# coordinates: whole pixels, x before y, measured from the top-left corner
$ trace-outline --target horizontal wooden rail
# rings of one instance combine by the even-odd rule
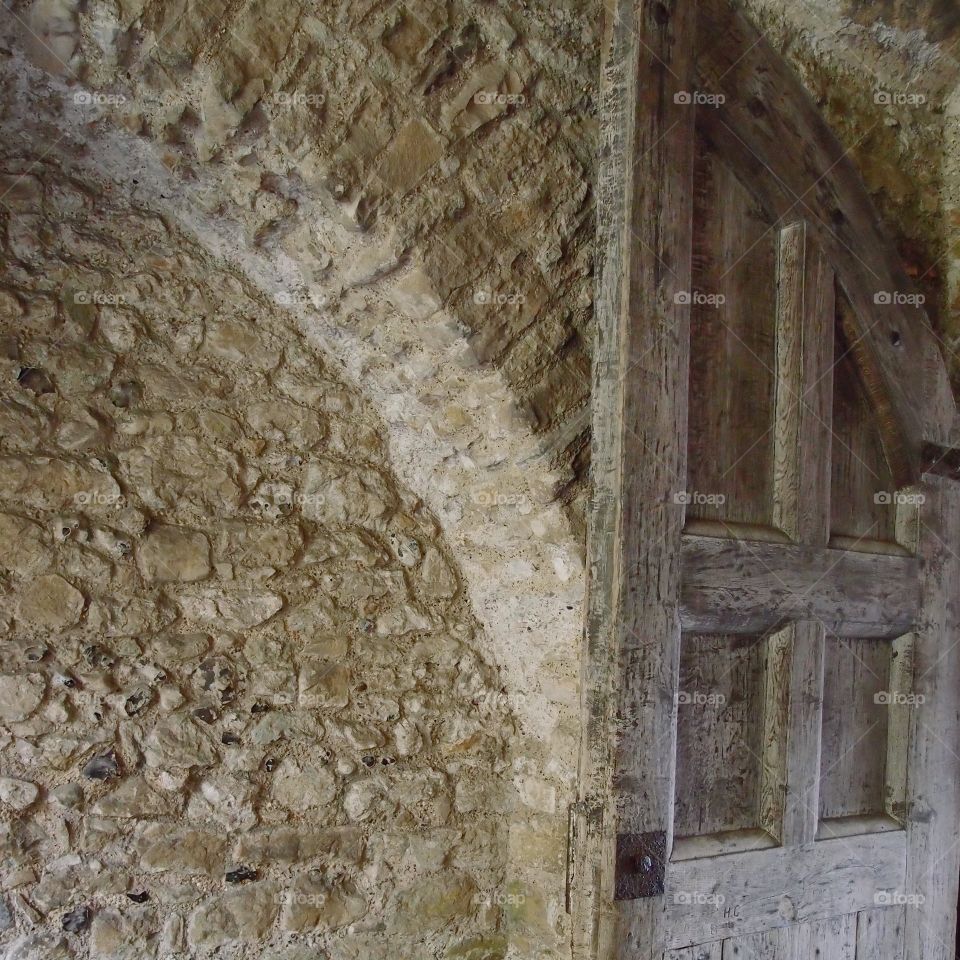
[[[711,858],[707,869],[704,860],[690,859],[668,863],[662,929],[668,932],[663,947],[677,949],[823,918],[842,916],[875,907],[879,897],[904,891],[906,840],[903,830],[819,841],[790,851],[785,857],[771,858],[769,850],[756,850]]]
[[[682,547],[681,623],[686,632],[763,633],[796,619],[820,620],[831,635],[850,637],[896,637],[914,628],[920,604],[918,561],[912,557],[862,553],[826,548],[684,535]]]

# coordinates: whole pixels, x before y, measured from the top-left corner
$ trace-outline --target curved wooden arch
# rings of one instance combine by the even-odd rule
[[[698,4],[695,72],[698,88],[725,99],[715,107],[698,110],[697,124],[718,150],[744,175],[744,181],[772,215],[781,220],[805,218],[831,264],[853,311],[852,324],[858,335],[858,357],[876,409],[885,413],[881,422],[887,454],[896,477],[904,483],[918,479],[925,445],[951,446],[957,440],[957,409],[945,364],[924,308],[897,301],[879,307],[874,300],[878,294],[917,295],[917,291],[885,230],[856,167],[791,68],[747,19],[726,0],[703,0]]]
[[[819,839],[816,811],[809,815],[802,794],[791,811],[790,839],[772,839],[798,860],[790,891],[765,919],[691,911],[689,922],[665,901],[672,875],[696,882],[698,860],[672,861],[680,634],[723,619],[691,614],[691,596],[681,590],[681,574],[702,603],[701,574],[715,588],[713,553],[735,565],[752,590],[777,562],[779,586],[799,572],[790,558],[803,544],[818,570],[830,571],[841,553],[854,576],[837,585],[838,604],[865,617],[858,625],[843,624],[798,602],[790,645],[791,677],[816,677],[826,631],[875,638],[914,624],[916,663],[926,665],[928,703],[917,712],[918,726],[939,730],[940,741],[920,739],[909,760],[911,798],[922,807],[937,789],[953,811],[960,766],[943,733],[955,730],[960,658],[945,641],[960,625],[945,597],[960,588],[960,560],[943,545],[960,541],[960,495],[937,472],[957,477],[957,410],[945,364],[923,308],[908,302],[915,291],[849,157],[788,65],[729,0],[606,0],[600,110],[601,148],[598,187],[597,337],[593,376],[593,482],[588,535],[588,605],[582,676],[583,730],[579,800],[572,811],[570,877],[574,956],[600,960],[727,959],[721,937],[771,937],[735,947],[765,960],[812,955],[825,933],[814,926],[844,913],[863,956],[887,955],[887,944],[899,936],[906,960],[946,960],[956,905],[957,856],[934,869],[935,852],[956,845],[952,814],[915,822],[857,845],[843,866]],[[832,278],[819,315],[792,347],[801,364],[829,328],[833,295],[897,485],[921,483],[927,499],[911,558],[855,556],[829,542],[829,519],[813,509],[787,537],[797,546],[742,544],[693,537],[675,498],[686,482],[696,139],[704,139],[800,251],[791,307],[804,314],[804,283]],[[864,896],[881,874],[913,883],[926,902],[907,917],[905,934],[885,912],[859,924],[875,901]],[[770,862],[758,847],[742,860],[725,860],[724,883],[739,884],[751,901],[764,900],[762,885],[749,886]],[[808,877],[836,877],[845,869],[856,875],[842,909],[807,897]],[[830,482],[795,456],[791,465],[799,512]],[[790,687],[804,749],[819,758],[819,746],[806,743],[817,719],[802,684]],[[886,588],[899,577],[913,577],[909,611]],[[817,433],[815,411],[795,431]],[[812,359],[802,378],[823,367]],[[715,596],[729,593],[722,579]]]

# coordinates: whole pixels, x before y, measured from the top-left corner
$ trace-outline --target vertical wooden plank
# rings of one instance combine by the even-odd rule
[[[911,730],[916,706],[914,702],[914,657],[917,641],[915,633],[909,632],[894,639],[890,676],[890,691],[905,698],[891,705],[888,726],[886,791],[885,812],[902,823],[906,821],[908,810],[908,772]],[[908,495],[897,504],[895,540],[915,553],[919,548],[924,495],[919,487],[910,487],[900,492]]]
[[[777,354],[774,473],[774,524],[795,540],[812,545],[826,545],[829,539],[830,457],[830,430],[833,389],[832,367],[835,302],[835,283],[833,273],[802,221],[781,230],[778,259]]]
[[[766,643],[766,659],[764,680],[763,735],[761,754],[759,811],[759,826],[782,843],[788,769],[791,661],[793,649],[793,627],[788,627],[768,637]]]
[[[690,302],[679,294],[690,291],[691,197],[695,109],[685,95],[693,89],[694,0],[605,0],[600,99],[601,152],[597,192],[598,259],[596,301],[597,334],[593,372],[592,495],[588,539],[589,589],[583,679],[584,746],[581,756],[580,796],[574,819],[577,841],[572,886],[574,946],[589,957],[612,957],[629,941],[643,958],[654,956],[656,939],[654,916],[663,896],[623,902],[614,910],[617,835],[661,832],[667,840],[671,834],[675,748],[675,691],[680,641],[679,570],[683,512],[673,498],[684,488]]]
[[[663,955],[663,960],[723,960],[722,942],[717,942],[680,949],[666,951]]]
[[[885,453],[878,421],[878,413],[865,382],[864,373],[858,363],[858,356],[844,333],[842,322],[838,322],[834,334],[837,363],[834,375],[835,392],[833,408],[832,503],[831,533],[853,539],[863,538],[881,541],[896,541],[897,510],[893,495],[897,487]],[[849,307],[841,296],[839,318],[848,316]]]
[[[905,906],[883,906],[872,910],[861,911],[857,917],[857,943],[856,960],[903,960],[904,915]]]
[[[824,665],[824,688],[819,805],[821,819],[879,813],[884,811],[888,737],[890,678],[893,648],[888,640],[832,637],[828,639]]]
[[[765,525],[771,524],[774,391],[777,281],[777,230],[748,190],[705,142],[698,142],[694,175],[693,248],[688,456],[688,492],[698,494],[687,507],[687,518]]]
[[[907,817],[907,768],[909,756],[909,741],[912,716],[915,709],[914,698],[914,659],[915,637],[911,632],[895,639],[892,644],[893,652],[890,673],[890,690],[894,701],[889,706],[885,795],[885,812],[902,823]]]
[[[787,756],[787,779],[782,841],[785,846],[803,845],[814,841],[818,823],[823,675],[825,632],[823,624],[813,621],[800,621],[789,628],[792,633],[792,650],[790,684],[789,733]]]
[[[803,221],[786,226],[780,233],[778,260],[777,333],[777,387],[775,409],[774,483],[774,524],[797,541],[813,545],[826,545],[829,535],[829,429],[833,382],[828,374],[832,360],[832,338],[825,334],[833,329],[833,276]],[[791,655],[787,741],[785,763],[786,790],[781,838],[786,845],[812,842],[815,835],[819,766],[824,631],[820,624],[798,623],[789,628]]]
[[[960,486],[944,478],[928,475],[924,478],[919,551],[922,567],[922,610],[914,648],[914,690],[920,699],[915,712],[908,762],[909,808],[907,819],[908,850],[906,896],[911,898],[905,909],[905,960],[953,960],[960,859],[957,832],[960,819],[960,752],[957,748],[960,729],[960,610],[957,603],[960,587]]]
[[[790,947],[789,932],[782,927],[767,932],[728,939],[723,944],[722,960],[792,960],[788,952]]]
[[[804,221],[784,227],[779,239],[777,318],[777,389],[775,410],[774,523],[792,538],[808,545],[825,546],[829,540],[830,416],[832,405],[832,376],[835,279]],[[792,653],[789,684],[788,737],[786,752],[786,791],[781,839],[786,846],[813,842],[816,833],[819,784],[824,638],[823,624],[800,621],[790,627]]]
[[[759,825],[758,803],[763,731],[765,644],[760,637],[686,634],[682,638],[677,727],[677,758],[674,835],[678,837],[698,836],[724,831],[755,828]]]
[[[857,914],[848,914],[839,917],[799,924],[791,932],[793,942],[791,960],[856,960],[857,940]]]
[[[688,100],[694,85],[695,0],[647,0],[635,5],[637,19],[633,26],[637,48],[634,178],[628,222],[633,243],[627,268],[628,302],[621,320],[628,331],[622,421],[626,441],[623,459],[622,602],[620,606],[620,685],[613,770],[618,836],[663,833],[668,854],[672,843],[676,742],[676,695],[681,630],[679,604],[681,535],[684,518],[675,501],[686,480],[690,315],[688,292],[691,286],[692,188],[696,109]],[[617,943],[622,954],[644,956],[655,954],[665,939],[657,924],[661,896],[620,901]]]
[[[636,95],[637,50],[634,42],[632,5],[624,0],[604,0],[599,97],[599,130],[600,144],[597,186],[596,336],[592,374],[591,494],[588,512],[588,585],[584,652],[581,667],[582,740],[578,800],[571,818],[573,852],[569,894],[574,952],[581,956],[606,960],[614,958],[614,856],[616,821],[611,805],[611,730],[614,701],[619,685],[617,624],[614,612],[619,602],[623,431],[622,422],[625,340],[623,317],[628,301],[625,289],[625,267],[631,245],[627,220],[634,146],[633,123]]]

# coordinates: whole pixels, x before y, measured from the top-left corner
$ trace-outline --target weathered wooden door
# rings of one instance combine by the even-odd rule
[[[787,67],[726,0],[611,3],[604,77],[604,151],[599,196],[601,251],[594,389],[594,494],[590,533],[590,603],[585,668],[585,738],[581,800],[577,807],[572,903],[578,956],[636,960],[808,960],[945,960],[952,958],[960,839],[960,635],[954,598],[960,588],[960,501],[953,464],[957,414],[944,367],[917,296],[881,233],[856,171]]]

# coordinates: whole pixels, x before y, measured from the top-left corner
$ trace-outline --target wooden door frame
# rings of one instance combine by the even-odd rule
[[[703,112],[707,133],[741,164],[753,187],[778,218],[804,219],[830,260],[851,308],[850,327],[897,484],[921,483],[926,496],[917,547],[924,583],[916,656],[924,703],[916,712],[912,747],[909,761],[908,878],[911,892],[925,897],[922,907],[907,912],[905,960],[946,960],[953,935],[960,861],[954,846],[956,809],[937,814],[937,791],[952,795],[960,769],[948,732],[956,732],[960,658],[943,637],[960,637],[959,611],[949,602],[960,590],[960,461],[949,449],[960,445],[957,411],[945,365],[922,308],[892,304],[877,318],[872,292],[913,290],[853,164],[788,66],[747,21],[720,0],[606,0],[600,104],[601,148],[597,193],[597,332],[593,368],[592,492],[588,530],[588,600],[582,674],[583,739],[579,799],[572,812],[571,906],[575,957],[620,960],[626,942],[635,960],[648,960],[654,946],[644,940],[658,896],[630,900],[631,890],[616,890],[616,858],[633,857],[671,835],[675,749],[673,729],[682,601],[679,590],[683,510],[671,509],[673,494],[685,488],[689,320],[690,259],[695,108],[689,103],[699,84],[725,98],[722,107]],[[697,18],[723,40],[696,55]]]
[[[588,601],[582,676],[583,726],[579,801],[574,813],[573,920],[575,954],[583,957],[612,958],[617,955],[616,902],[635,904],[641,915],[655,900],[614,901],[618,836],[669,834],[673,790],[672,679],[676,674],[680,632],[679,598],[630,595],[625,572],[642,563],[653,577],[662,566],[666,580],[678,583],[682,513],[662,508],[686,477],[686,449],[676,438],[685,436],[690,306],[675,294],[689,289],[695,113],[677,99],[693,84],[693,3],[611,1],[605,10],[600,108],[601,144],[597,194],[598,246],[596,313],[597,333],[593,363],[592,497],[588,525]],[[631,695],[620,681],[642,657],[663,680],[664,697],[625,722],[620,700]],[[660,751],[667,769],[634,771],[628,785],[613,786],[614,748],[626,754],[639,737],[667,738]],[[641,168],[648,187],[643,193],[630,189],[635,169]],[[634,383],[642,383],[647,412],[638,403]],[[680,212],[667,223],[662,218],[672,210]],[[641,622],[646,636],[637,634],[634,623]],[[635,758],[649,753],[637,748]]]

